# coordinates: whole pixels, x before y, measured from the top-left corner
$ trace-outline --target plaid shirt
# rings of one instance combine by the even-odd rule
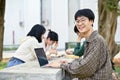
[[[112,70],[111,63],[110,59],[108,55],[109,55],[109,52],[105,43],[104,38],[103,40],[102,36],[99,35],[97,31],[94,31],[90,36],[88,40],[87,39],[84,48],[85,46],[84,50],[85,49],[84,53],[83,58],[76,59],[72,62],[68,64],[61,64],[61,68],[65,70],[66,72],[70,74],[69,77],[76,78],[78,78],[78,80],[112,80]]]

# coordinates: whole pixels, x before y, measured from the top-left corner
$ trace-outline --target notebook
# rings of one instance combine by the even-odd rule
[[[34,49],[36,54],[36,55],[38,59],[39,64],[40,66],[44,66],[44,65],[48,64],[48,62],[45,52],[43,48],[36,48]]]
[[[49,62],[48,63],[47,57],[43,48],[35,48],[34,51],[35,49],[36,56],[37,56],[40,67],[45,68],[49,68],[60,69],[60,67],[47,66],[46,66]]]
[[[74,51],[74,49],[77,45],[78,44],[82,44],[79,42],[66,42],[65,45],[65,50],[69,49],[73,49]]]

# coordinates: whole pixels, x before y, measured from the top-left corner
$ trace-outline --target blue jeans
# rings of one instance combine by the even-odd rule
[[[17,58],[13,57],[12,57],[7,64],[7,68],[8,67],[14,66],[20,64],[25,63],[25,62]]]

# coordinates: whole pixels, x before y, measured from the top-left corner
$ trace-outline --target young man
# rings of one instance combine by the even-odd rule
[[[96,31],[94,31],[93,27],[94,19],[95,17],[93,12],[89,9],[80,9],[82,10],[78,10],[75,14],[75,26],[76,24],[78,31],[79,29],[79,32],[83,34],[85,39],[86,39],[86,43],[84,47],[85,50],[82,58],[76,59],[70,63],[69,63],[66,61],[54,62],[49,64],[48,66],[60,67],[68,73],[69,75],[70,80],[72,80],[72,78],[78,78],[78,80],[112,80],[112,69],[111,62],[109,56],[109,52],[106,44],[102,36]]]

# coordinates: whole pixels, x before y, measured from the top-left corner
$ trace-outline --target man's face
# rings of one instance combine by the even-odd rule
[[[85,33],[89,31],[92,27],[93,21],[88,19],[87,17],[81,16],[82,17],[77,17],[77,21],[76,19],[75,24],[76,25],[78,30],[79,30],[80,33]]]

